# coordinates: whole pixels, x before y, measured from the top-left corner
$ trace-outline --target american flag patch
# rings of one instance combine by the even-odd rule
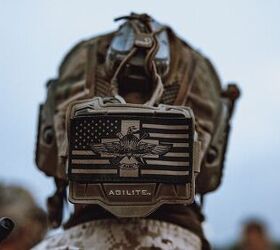
[[[107,115],[101,114],[91,115],[78,116],[71,119],[70,127],[69,146],[69,163],[68,172],[70,180],[85,182],[109,182],[113,183],[128,182],[139,182],[174,183],[186,183],[191,181],[192,166],[193,134],[192,119],[179,114],[173,115],[155,114],[151,115],[147,114],[113,114]]]

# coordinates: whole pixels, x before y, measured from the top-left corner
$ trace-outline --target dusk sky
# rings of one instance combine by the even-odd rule
[[[280,106],[280,0],[259,1],[247,0],[226,1],[222,0],[202,1],[182,1],[176,0],[170,1],[148,0],[137,1],[125,0],[116,1],[68,0],[57,1],[53,0],[43,1],[30,0],[16,1],[0,0],[0,105],[1,117],[0,130],[1,182],[22,184],[32,192],[41,206],[45,206],[45,198],[54,191],[52,180],[37,170],[34,163],[34,156],[38,107],[39,103],[45,100],[46,94],[45,82],[57,76],[57,68],[66,52],[79,41],[117,28],[118,24],[113,22],[114,18],[132,12],[147,12],[159,21],[171,26],[179,35],[211,60],[217,69],[223,84],[230,82],[237,82],[242,91],[242,96],[238,104],[233,120],[232,130],[222,186],[214,193],[207,195],[204,210],[206,217],[205,230],[211,242],[221,244],[235,240],[239,236],[241,223],[248,218],[257,217],[266,222],[273,237],[280,240],[280,186],[279,182],[280,174],[279,165],[280,134],[279,130],[280,118],[279,110]]]

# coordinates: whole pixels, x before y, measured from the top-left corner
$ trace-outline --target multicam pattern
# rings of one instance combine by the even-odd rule
[[[32,250],[45,250],[49,249],[56,250],[64,250],[71,249],[79,250],[86,249],[97,250],[101,249],[116,250],[147,250],[151,249],[156,250],[187,250],[196,250],[201,249],[201,242],[198,236],[197,236],[188,230],[172,224],[155,220],[135,219],[128,219],[108,220],[101,220],[88,222],[69,229],[60,234],[47,239],[37,246]]]
[[[171,105],[174,103],[178,94],[180,86],[178,83],[172,83],[174,84],[170,85],[164,87],[164,91],[161,99],[161,103]]]

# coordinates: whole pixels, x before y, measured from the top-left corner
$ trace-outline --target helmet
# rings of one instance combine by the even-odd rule
[[[70,197],[72,201],[81,204],[99,204],[115,215],[132,217],[145,216],[164,203],[190,204],[193,200],[195,193],[203,194],[216,189],[220,183],[230,121],[235,101],[239,94],[238,88],[232,84],[225,92],[221,87],[220,81],[210,61],[177,37],[170,27],[159,24],[147,14],[133,14],[116,19],[125,21],[118,30],[80,43],[71,50],[60,66],[58,78],[47,83],[48,93],[46,102],[40,106],[36,159],[37,166],[48,175],[55,177],[57,188],[55,195],[48,200],[51,214],[56,226],[60,224],[63,201],[66,186],[70,180]],[[105,163],[107,169],[100,171],[100,164]],[[141,189],[143,183],[151,183],[145,189]],[[115,129],[114,140],[108,135]],[[94,126],[98,122],[104,123],[103,127]],[[145,159],[157,156],[157,160]],[[111,122],[116,122],[116,126],[111,127]],[[133,209],[124,209],[131,204]],[[83,124],[90,126],[87,131]],[[135,199],[127,200],[132,195]]]

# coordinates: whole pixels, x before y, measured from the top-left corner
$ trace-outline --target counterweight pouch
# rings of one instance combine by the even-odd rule
[[[191,108],[162,105],[155,107],[141,105],[120,103],[114,98],[105,98],[95,97],[95,98],[74,103],[68,108],[67,121],[69,150],[68,165],[68,174],[70,190],[69,195],[70,201],[76,204],[98,204],[113,214],[119,217],[141,217],[146,216],[163,204],[189,204],[193,202],[195,191],[195,178],[199,171],[200,164],[199,159],[199,144],[195,130],[195,120]]]

